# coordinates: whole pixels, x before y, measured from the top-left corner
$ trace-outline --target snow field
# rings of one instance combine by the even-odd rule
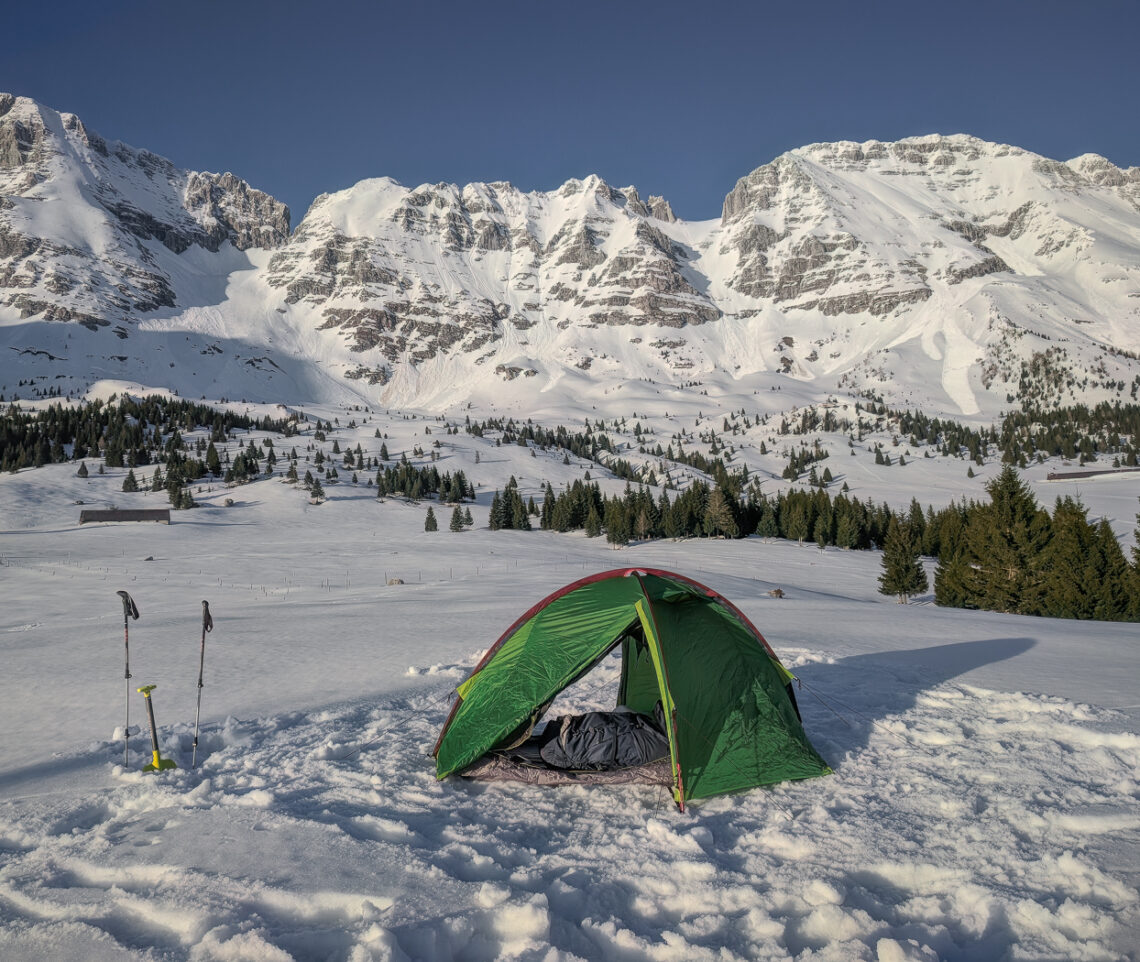
[[[86,953],[111,935],[126,957],[206,958],[907,959],[1113,959],[1122,925],[1136,925],[1137,895],[1131,884],[1097,866],[1097,840],[1140,827],[1135,804],[1140,737],[1115,730],[1118,714],[1050,696],[1004,693],[946,682],[924,691],[909,673],[783,652],[808,688],[849,706],[838,716],[814,699],[801,698],[807,730],[836,769],[836,776],[697,803],[691,815],[676,814],[664,790],[645,787],[547,789],[435,780],[428,755],[446,711],[446,695],[475,661],[423,671],[436,683],[414,694],[208,726],[197,771],[188,770],[192,728],[185,722],[163,727],[163,753],[182,767],[157,778],[137,772],[147,753],[133,752],[131,771],[120,768],[120,740],[99,742],[59,760],[76,774],[48,780],[48,793],[6,802],[0,810],[0,842],[7,857],[0,875],[0,902],[8,919],[0,939],[16,957],[48,957],[60,939]],[[616,683],[617,665],[610,661],[564,704],[569,711],[600,707]]]
[[[176,513],[172,525],[78,525],[76,499],[125,504],[120,471],[82,481],[67,464],[0,477],[3,614],[0,630],[0,957],[17,959],[362,960],[620,959],[625,960],[1114,960],[1132,958],[1140,941],[1140,719],[1135,626],[1066,622],[895,604],[877,593],[878,555],[759,540],[654,542],[612,551],[598,538],[484,530],[489,491],[515,472],[528,497],[545,471],[558,487],[582,468],[484,442],[482,464],[471,465],[473,440],[459,435],[456,463],[481,485],[475,530],[459,534],[422,531],[426,504],[378,503],[367,488],[339,483],[320,507],[277,479],[203,493],[204,508]],[[489,644],[524,610],[559,586],[594,571],[631,565],[673,568],[712,586],[744,609],[803,683],[797,694],[807,732],[835,775],[696,803],[681,816],[663,789],[640,786],[555,789],[436,780],[430,754],[454,689]],[[123,769],[122,587],[132,592],[142,616],[131,624],[131,758]],[[618,669],[608,661],[559,700],[559,712],[611,705]],[[207,638],[198,769],[190,770],[202,599],[209,599],[216,629]],[[137,771],[150,757],[143,702],[132,687],[151,682],[162,752],[180,767],[157,776]]]

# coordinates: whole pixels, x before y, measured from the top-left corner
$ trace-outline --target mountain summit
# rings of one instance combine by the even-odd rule
[[[506,183],[405,187],[383,177],[317,198],[292,235],[286,207],[233,175],[186,172],[146,151],[103,140],[74,116],[0,93],[0,331],[8,392],[17,376],[39,390],[81,391],[103,378],[215,397],[227,394],[298,403],[344,397],[428,407],[477,399],[526,407],[542,394],[552,406],[636,381],[666,392],[694,384],[738,396],[779,387],[806,398],[853,392],[956,416],[989,418],[1014,402],[1053,403],[1134,397],[1140,382],[1140,173],[1090,153],[1065,163],[963,135],[810,145],[787,153],[742,177],[727,195],[719,220],[681,222],[664,199],[588,177],[547,192],[523,192]]]

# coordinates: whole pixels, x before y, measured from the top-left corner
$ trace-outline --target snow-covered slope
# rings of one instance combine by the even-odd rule
[[[76,119],[6,95],[0,97],[0,285],[1,384],[11,394],[15,372],[35,390],[82,391],[104,377],[213,397],[241,371],[242,395],[267,402],[360,401],[435,409],[468,401],[526,412],[538,405],[569,411],[636,382],[671,389],[697,384],[736,401],[777,387],[810,401],[835,393],[872,394],[931,413],[989,420],[1012,403],[1128,400],[1140,383],[1140,167],[1123,170],[1092,154],[1064,163],[966,136],[928,136],[893,142],[817,144],[789,152],[741,179],[726,197],[720,221],[678,222],[666,201],[588,177],[547,192],[524,193],[505,183],[404,187],[383,177],[317,198],[292,236],[283,206],[232,177],[186,173],[149,153],[103,142]],[[44,322],[78,320],[90,332]]]
[[[4,270],[0,277],[0,300],[8,316],[78,322],[92,329],[119,325],[141,314],[186,303],[188,265],[177,258],[194,246],[216,254],[224,244],[239,249],[278,246],[289,236],[288,208],[233,176],[184,171],[146,151],[107,141],[87,129],[78,117],[50,110],[28,99],[0,93],[0,253]]]
[[[78,502],[134,508],[166,505],[165,493],[121,491],[125,468],[79,478],[67,463],[0,475],[0,570],[5,600],[0,647],[0,957],[24,960],[431,960],[765,960],[898,962],[1134,959],[1140,933],[1139,653],[1134,625],[1063,621],[895,603],[877,592],[880,555],[753,539],[661,541],[611,551],[600,537],[486,530],[490,492],[515,475],[525,496],[584,475],[585,463],[464,434],[445,436],[441,465],[461,465],[479,485],[475,530],[424,532],[425,504],[377,500],[365,485],[335,484],[320,507],[277,476],[236,488],[199,484],[200,507],[165,525],[78,525]],[[526,608],[562,585],[593,572],[635,564],[684,571],[738,603],[803,683],[798,695],[808,736],[835,769],[834,775],[699,802],[680,815],[664,789],[641,786],[547,788],[435,779],[430,753],[455,688],[486,648]],[[338,408],[311,412],[341,425],[327,441],[375,452],[379,428],[393,454],[441,437],[436,421]],[[553,705],[554,714],[613,707],[617,670],[604,663]],[[133,688],[152,683],[161,751],[180,768],[151,776],[144,704]],[[198,767],[192,768],[202,599],[209,600],[215,629],[207,636]],[[142,615],[129,626],[132,680],[124,685],[121,588],[131,592]],[[123,764],[124,686],[130,691],[130,764]],[[222,446],[232,456],[264,434],[256,430]],[[279,448],[317,443],[311,426]]]

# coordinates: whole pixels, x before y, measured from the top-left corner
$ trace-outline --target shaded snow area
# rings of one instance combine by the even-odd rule
[[[175,513],[172,525],[76,525],[78,508],[43,496],[66,466],[0,477],[3,610],[0,633],[0,958],[24,960],[678,960],[1109,960],[1134,958],[1140,939],[1140,653],[1135,628],[938,609],[928,602],[902,607],[876,593],[880,556],[757,540],[652,543],[611,551],[599,538],[485,530],[486,502],[476,505],[475,531],[424,533],[424,508],[338,494],[317,509],[274,479],[240,489],[238,505]],[[706,583],[742,607],[803,684],[797,693],[809,737],[836,771],[832,776],[697,802],[680,814],[662,787],[544,787],[435,780],[431,752],[454,689],[497,635],[540,598],[587,573],[631,565],[671,568]],[[608,660],[555,703],[554,712],[613,706],[618,667]],[[130,623],[132,755],[123,769],[123,622],[117,589],[130,590],[142,616]],[[190,768],[203,600],[209,599],[216,627],[207,637],[198,768]],[[143,700],[132,688],[151,682],[162,755],[180,767],[154,775],[139,772],[151,756]]]

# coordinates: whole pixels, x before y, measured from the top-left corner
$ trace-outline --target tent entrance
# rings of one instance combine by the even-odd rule
[[[630,623],[594,660],[587,664],[553,700],[538,708],[521,731],[517,730],[462,772],[463,777],[497,780],[513,780],[543,784],[643,782],[672,785],[672,748],[659,685],[659,663],[647,638],[643,616]]]

